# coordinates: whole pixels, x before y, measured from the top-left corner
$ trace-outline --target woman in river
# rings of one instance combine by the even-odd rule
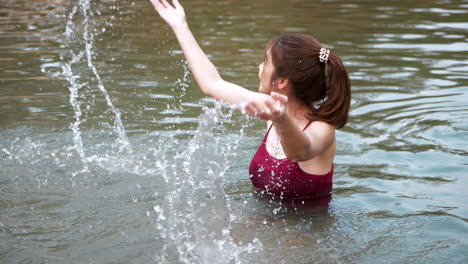
[[[267,132],[249,167],[249,172],[253,185],[264,192],[285,198],[304,198],[322,196],[332,192],[333,161],[336,151],[335,129],[343,127],[347,123],[351,94],[351,90],[349,76],[340,58],[329,50],[322,48],[320,43],[313,37],[299,34],[281,35],[270,40],[266,47],[263,61],[259,67],[259,75],[260,83],[258,92],[254,92],[222,79],[217,70],[199,46],[190,30],[186,21],[184,9],[177,0],[170,3],[165,0],[150,0],[158,13],[174,32],[187,60],[194,77],[201,90],[207,95],[216,99],[233,105],[250,115],[267,121]]]

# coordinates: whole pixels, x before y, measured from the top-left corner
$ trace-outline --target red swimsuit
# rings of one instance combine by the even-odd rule
[[[278,159],[270,155],[266,148],[266,141],[272,126],[270,126],[258,150],[252,160],[249,167],[249,172],[251,179],[253,185],[269,194],[286,198],[307,198],[330,194],[332,189],[333,166],[329,173],[322,175],[309,174],[305,172],[300,168],[298,163],[290,160],[286,158],[282,159]],[[304,129],[308,128],[309,123]]]

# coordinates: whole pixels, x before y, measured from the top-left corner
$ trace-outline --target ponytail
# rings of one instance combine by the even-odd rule
[[[347,71],[340,58],[333,53],[330,53],[327,61],[324,66],[324,73],[326,80],[326,97],[318,107],[312,107],[312,110],[310,114],[310,118],[326,122],[331,124],[338,128],[342,128],[347,123],[351,97],[351,83]]]
[[[268,44],[266,50],[270,50],[275,68],[274,76],[287,78],[291,81],[295,97],[297,98],[310,109],[307,118],[311,120],[323,121],[332,125],[336,128],[341,128],[347,123],[351,97],[351,83],[347,71],[339,57],[328,50],[321,48],[321,43],[311,36],[300,34],[289,34],[287,35],[282,35],[272,39]]]

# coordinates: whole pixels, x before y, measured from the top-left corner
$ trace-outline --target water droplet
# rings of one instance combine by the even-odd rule
[[[153,207],[153,210],[157,213],[161,213],[162,211],[159,205],[157,205]]]

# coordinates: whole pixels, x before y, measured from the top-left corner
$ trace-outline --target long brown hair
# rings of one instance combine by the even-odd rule
[[[335,53],[330,52],[327,63],[320,62],[319,58],[320,50],[322,47],[320,42],[311,36],[300,34],[290,34],[278,36],[272,39],[268,44],[266,50],[270,50],[275,70],[273,75],[273,79],[280,77],[289,79],[292,84],[294,94],[299,100],[310,108],[310,112],[307,117],[311,120],[319,120],[330,124],[337,128],[343,127],[347,121],[351,98],[351,84],[348,73],[341,60]]]

